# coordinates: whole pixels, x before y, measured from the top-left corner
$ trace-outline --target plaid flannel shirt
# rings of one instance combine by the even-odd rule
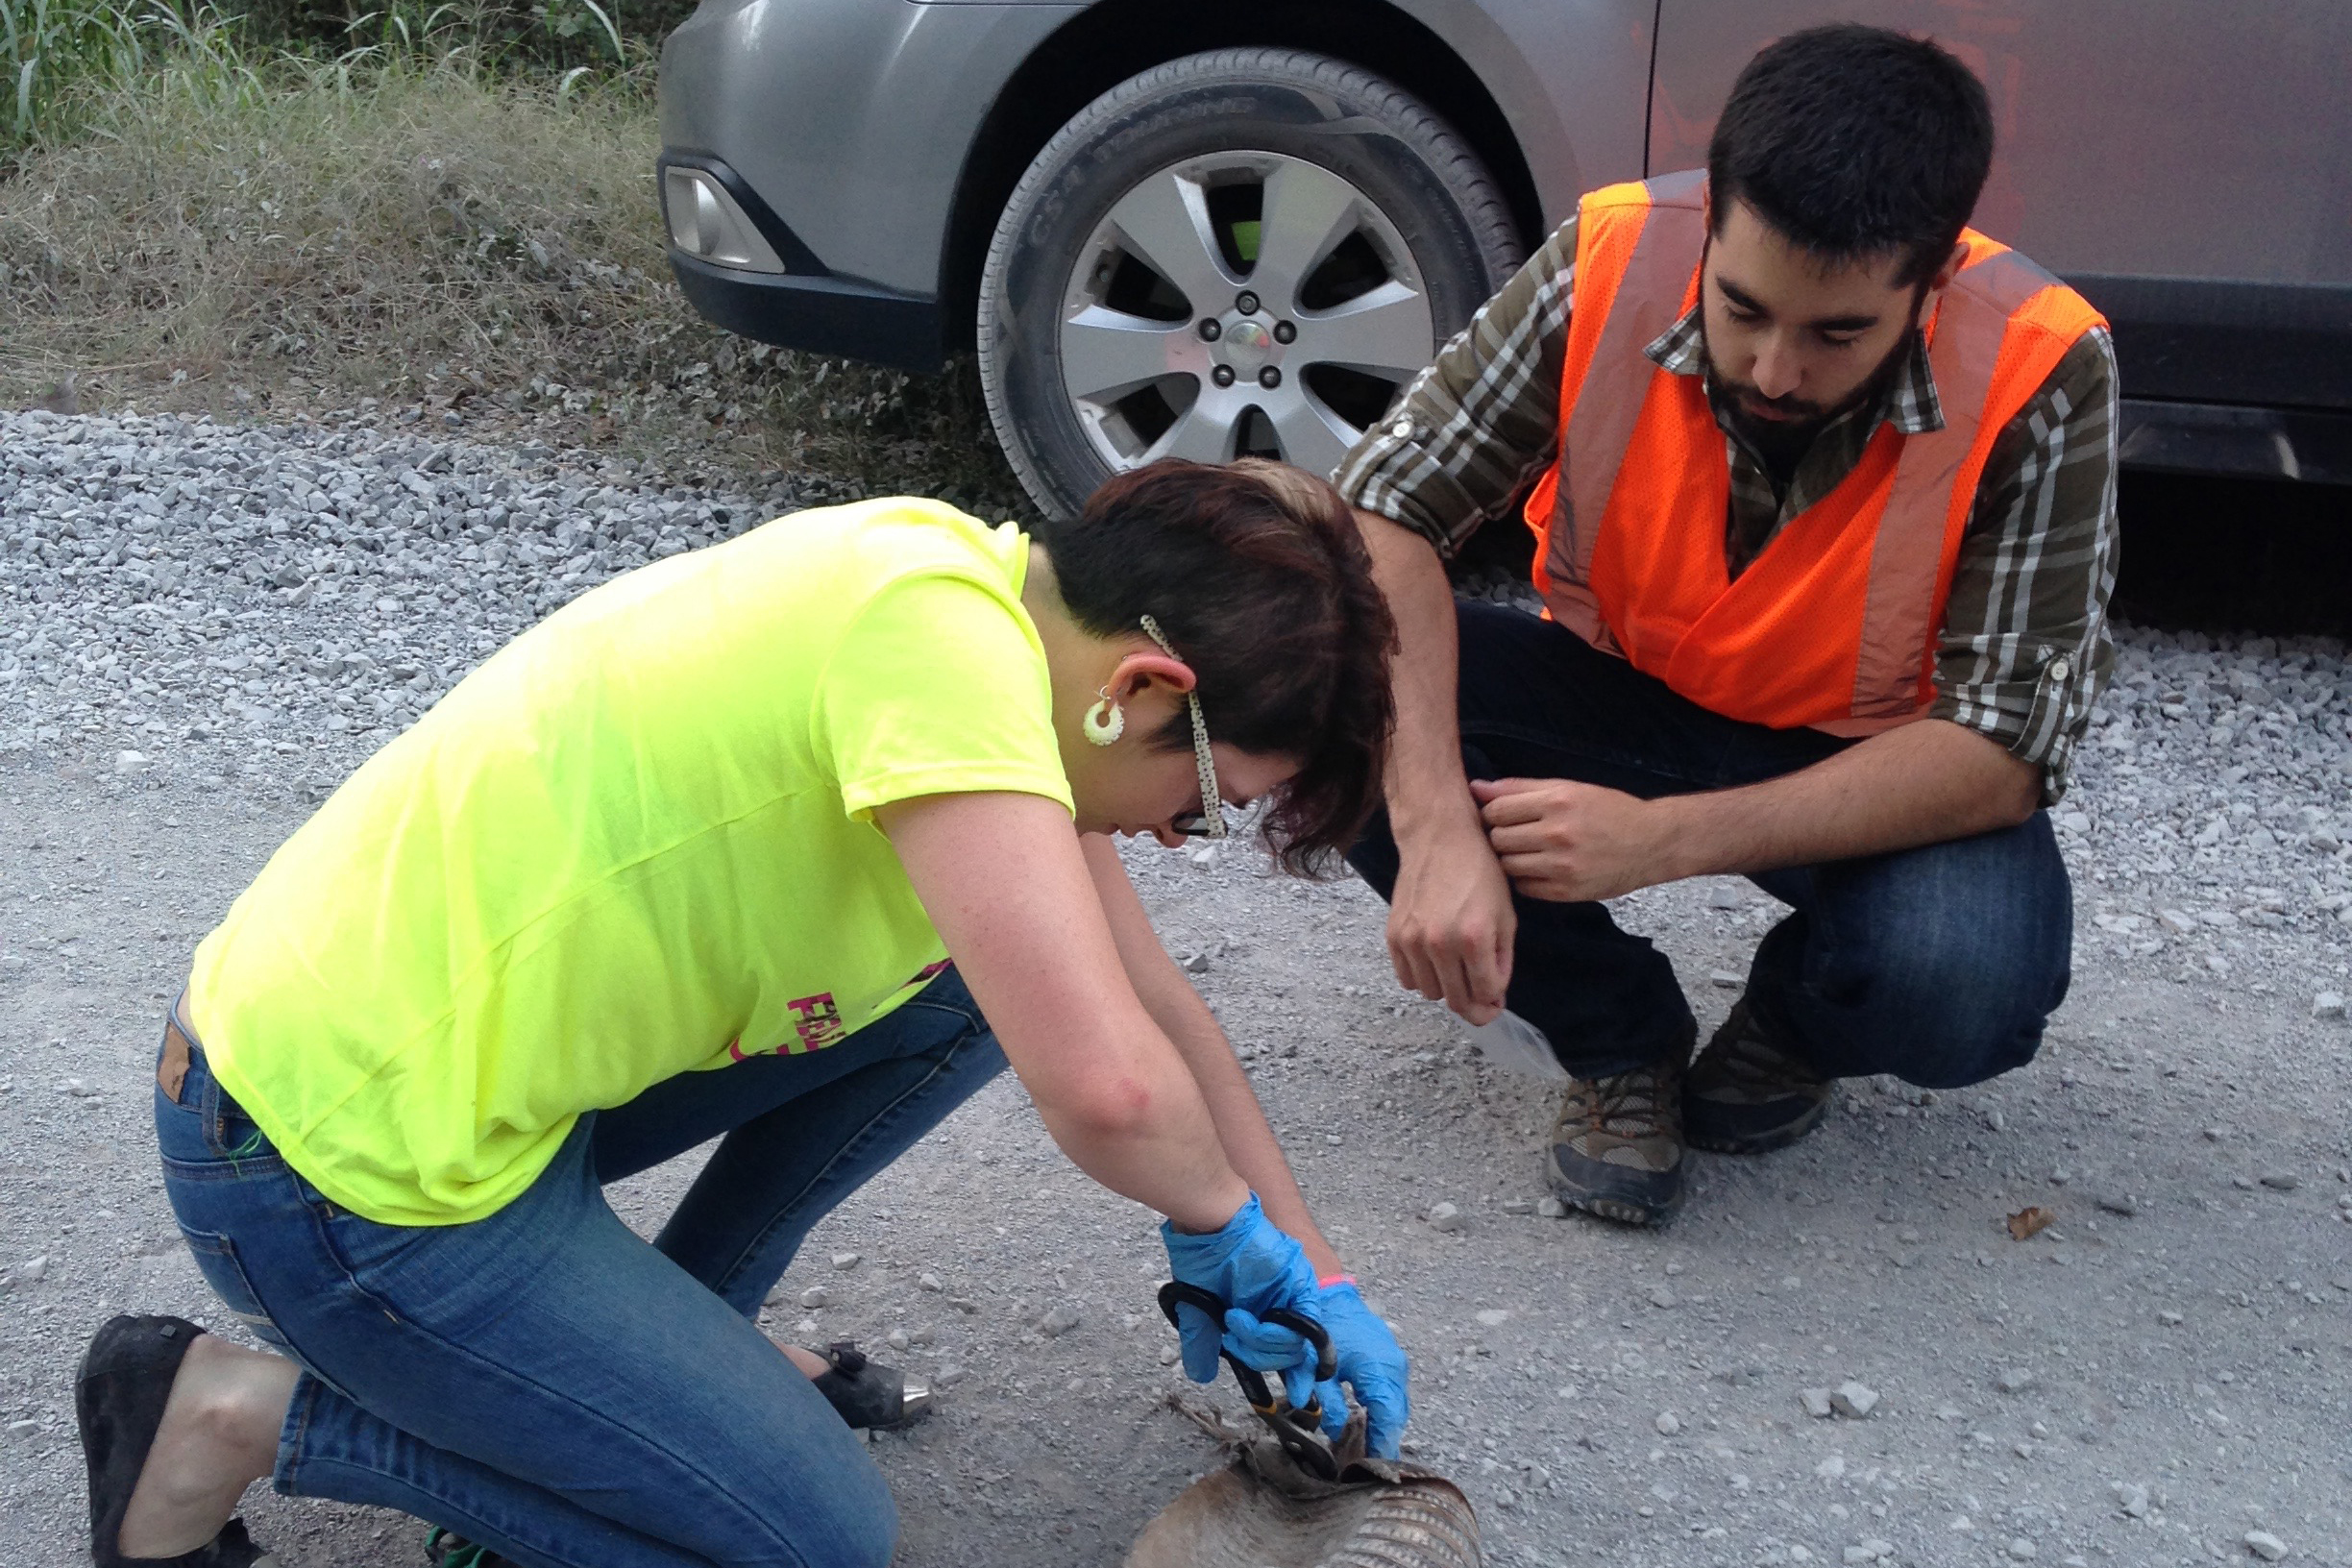
[[[2106,619],[2118,555],[2115,488],[2116,375],[2111,338],[2101,327],[2074,345],[1997,438],[1979,481],[1935,649],[1931,715],[1980,732],[2043,771],[2046,803],[2063,797],[2070,758],[2114,661]],[[1560,380],[1573,302],[1577,221],[1572,216],[1409,385],[1400,402],[1349,453],[1334,480],[1355,505],[1421,532],[1448,558],[1485,522],[1512,510],[1557,455]],[[1790,522],[1849,475],[1881,420],[1907,435],[1941,428],[1945,419],[1923,339],[1916,332],[1882,395],[1827,425],[1779,492],[1762,457],[1733,433],[1717,404],[1731,474],[1726,552],[1735,576]],[[1696,309],[1650,344],[1646,353],[1666,373],[1708,377]]]

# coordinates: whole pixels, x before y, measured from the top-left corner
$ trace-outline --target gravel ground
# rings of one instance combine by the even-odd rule
[[[2039,1063],[1957,1094],[1851,1082],[1819,1136],[1763,1160],[1702,1159],[1685,1217],[1654,1235],[1544,1214],[1537,1159],[1554,1090],[1484,1061],[1444,1013],[1396,990],[1380,953],[1381,907],[1362,888],[1275,879],[1256,855],[1134,854],[1143,894],[1239,1044],[1323,1219],[1415,1357],[1413,1447],[1468,1487],[1498,1564],[2052,1563],[2352,1562],[2352,678],[2341,644],[2131,633],[2059,825],[2078,880],[2077,983]],[[594,581],[828,495],[810,487],[718,494],[593,455],[315,427],[277,429],[4,414],[0,423],[0,1559],[37,1568],[86,1561],[68,1376],[85,1335],[110,1310],[172,1311],[217,1321],[156,1184],[146,1109],[156,1019],[200,935],[321,794],[501,641]],[[945,1388],[934,1422],[874,1447],[901,1497],[909,1565],[1114,1564],[1141,1523],[1217,1454],[1167,1403],[1182,1388],[1149,1296],[1162,1263],[1143,1215],[1066,1166],[1011,1082],[998,1084],[822,1227],[771,1306],[779,1335],[906,1340],[896,1357]],[[1681,965],[1705,1025],[1721,1017],[1776,906],[1742,881],[1709,878],[1621,901]],[[256,1493],[248,1513],[290,1565],[412,1563],[421,1531],[395,1515]],[[687,1179],[671,1167],[619,1188],[622,1212],[648,1224]],[[2020,1242],[2002,1221],[2031,1205],[2056,1223]]]

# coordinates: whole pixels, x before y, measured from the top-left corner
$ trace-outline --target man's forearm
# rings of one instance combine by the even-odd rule
[[[2040,803],[2040,771],[1979,733],[1943,720],[1923,720],[1870,738],[1810,767],[1756,785],[1654,800],[1670,873],[1659,881],[1695,875],[1747,873],[1889,852],[2015,825],[2028,818]]]
[[[1355,514],[1373,563],[1375,580],[1384,595],[1399,633],[1399,647],[1391,664],[1397,718],[1384,784],[1392,831],[1400,843],[1433,830],[1478,831],[1477,812],[1461,764],[1457,699],[1458,647],[1453,589],[1435,550],[1419,535],[1388,520],[1360,510]]]

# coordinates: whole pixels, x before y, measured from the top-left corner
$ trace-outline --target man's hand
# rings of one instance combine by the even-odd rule
[[[1494,853],[1511,887],[1524,895],[1552,901],[1578,902],[1608,898],[1684,874],[1672,864],[1673,838],[1665,816],[1649,801],[1616,791],[1566,779],[1511,779],[1471,782]]]
[[[1510,974],[1516,920],[1505,870],[1482,836],[1473,829],[1437,842],[1400,840],[1400,870],[1393,893],[1385,938],[1398,982],[1428,998],[1442,1002],[1472,1024],[1486,1024],[1502,1012]]]

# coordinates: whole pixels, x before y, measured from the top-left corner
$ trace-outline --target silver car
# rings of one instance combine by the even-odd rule
[[[1038,504],[1066,515],[1110,471],[1158,456],[1275,455],[1324,472],[1588,188],[1702,163],[1712,121],[1739,67],[1772,37],[1845,15],[1934,35],[1974,66],[1991,89],[2001,144],[1976,224],[2065,275],[2114,321],[2125,392],[2123,458],[2141,466],[2352,482],[2352,5],[2326,0],[1869,0],[1849,10],[1789,0],[705,0],[662,54],[660,185],[675,274],[698,309],[723,328],[774,344],[923,370],[974,347],[998,436]]]

